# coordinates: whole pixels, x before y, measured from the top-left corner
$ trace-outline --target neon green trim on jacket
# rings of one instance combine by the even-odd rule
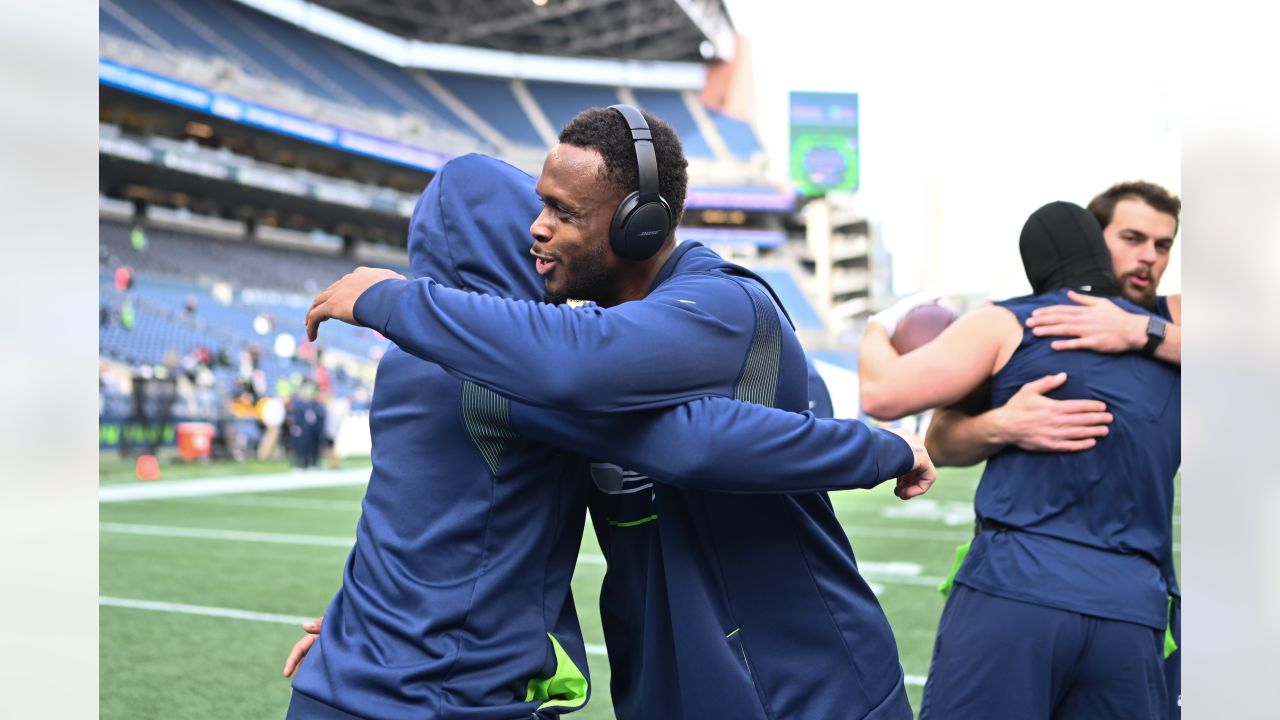
[[[944,597],[947,597],[954,583],[954,580],[971,546],[971,541],[959,546],[955,550],[955,559],[953,567],[947,577],[938,585],[938,589]]]
[[[565,651],[557,639],[548,633],[556,657],[556,669],[554,674],[547,678],[535,678],[529,680],[525,702],[542,701],[538,707],[561,707],[578,708],[585,704],[589,689],[589,681]]]
[[[617,527],[629,527],[641,525],[657,519],[658,515],[654,514],[644,518],[637,520],[625,522],[616,521],[611,519],[608,520],[608,524]]]
[[[1167,621],[1164,643],[1164,657],[1167,658],[1177,651],[1178,645],[1172,634],[1171,623]],[[1168,601],[1168,617],[1171,622],[1172,605],[1172,596]]]

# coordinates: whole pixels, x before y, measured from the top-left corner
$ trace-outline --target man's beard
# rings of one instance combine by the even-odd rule
[[[573,270],[566,281],[556,292],[545,289],[544,300],[549,303],[562,304],[569,300],[593,301],[602,306],[610,306],[617,291],[617,284],[612,270],[607,263],[609,251],[606,247],[600,246],[595,250],[575,258],[570,269],[563,266],[558,271]]]
[[[1119,280],[1121,289],[1126,299],[1143,308],[1154,311],[1157,306],[1157,300],[1156,285],[1154,281],[1144,290],[1135,290],[1127,280],[1132,276],[1137,274],[1133,272],[1122,274]],[[1145,276],[1151,281],[1151,275]]]

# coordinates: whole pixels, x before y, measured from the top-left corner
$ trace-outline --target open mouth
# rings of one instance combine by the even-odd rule
[[[1129,278],[1132,284],[1139,289],[1145,289],[1151,286],[1151,282],[1149,277],[1135,275],[1131,275]]]
[[[531,255],[535,256],[535,269],[540,276],[544,276],[553,270],[558,261],[553,258],[541,255],[535,252],[531,251]]]
[[[550,272],[556,266],[557,262],[553,260],[549,260],[535,255],[535,268],[539,275],[544,276]]]

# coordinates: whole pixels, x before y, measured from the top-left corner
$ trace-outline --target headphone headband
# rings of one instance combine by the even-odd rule
[[[639,109],[625,104],[609,106],[621,114],[629,127],[637,160],[639,184],[638,190],[630,193],[623,198],[615,212],[610,228],[610,243],[616,255],[629,260],[646,260],[654,256],[663,245],[675,222],[669,205],[660,193],[660,179],[651,130]]]
[[[623,104],[609,106],[620,113],[628,123],[637,157],[639,181],[639,202],[645,203],[658,201],[660,194],[656,155],[649,126],[640,111],[632,106]]]

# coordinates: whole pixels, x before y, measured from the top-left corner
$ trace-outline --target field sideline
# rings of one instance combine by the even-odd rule
[[[285,654],[301,633],[297,623],[321,613],[337,588],[358,517],[367,469],[357,467],[337,471],[164,481],[145,485],[104,479],[100,495],[100,716],[105,719],[164,719],[283,718],[290,686],[279,673]],[[943,599],[935,585],[950,570],[954,547],[971,536],[971,500],[980,470],[976,469],[944,470],[929,495],[904,503],[892,495],[890,483],[872,492],[856,491],[832,494],[833,504],[852,542],[861,569],[881,599],[896,633],[913,707],[917,709]],[[574,593],[589,650],[594,695],[589,706],[571,717],[594,720],[613,717],[608,697],[608,670],[598,616],[598,592],[605,565],[589,529],[574,577]],[[1175,502],[1175,551],[1180,532],[1178,498]]]

